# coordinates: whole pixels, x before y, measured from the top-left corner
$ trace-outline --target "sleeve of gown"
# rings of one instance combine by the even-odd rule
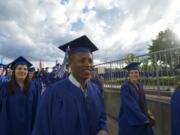
[[[2,85],[0,81],[0,113],[1,115],[2,107],[2,90],[1,85]]]
[[[7,94],[6,96],[7,93],[5,91],[7,90],[5,85],[4,84],[6,83],[3,83],[0,88],[0,132],[2,135],[6,135],[7,133],[7,129],[8,131],[7,126],[7,113],[6,108],[7,110],[6,105],[6,103],[7,99],[6,101],[7,97],[6,99]]]
[[[39,100],[38,94],[38,90],[36,86],[36,83],[34,82],[32,82],[30,83],[33,96],[33,101],[32,114],[32,127],[33,129],[35,120],[38,107],[38,102],[39,104],[38,100],[39,102],[38,98]]]
[[[50,88],[48,89],[47,90],[42,97],[42,98],[38,107],[38,110],[36,116],[34,127],[32,135],[51,135],[51,109],[52,99],[51,101],[52,97],[52,91]]]
[[[141,110],[135,98],[135,97],[132,96],[127,86],[126,85],[122,85],[121,90],[121,99],[124,113],[125,113],[127,119],[129,124],[132,126],[138,125],[142,125],[145,124],[145,121],[148,120],[148,119]]]
[[[172,135],[179,135],[180,133],[180,115],[179,117],[180,111],[180,105],[179,107],[180,103],[180,92],[179,90],[175,92],[171,99],[171,123]]]
[[[99,90],[98,92],[100,99],[101,105],[100,109],[101,107],[101,111],[99,123],[99,130],[97,131],[103,130],[108,131],[107,122],[105,109],[104,104],[104,102],[101,94]]]

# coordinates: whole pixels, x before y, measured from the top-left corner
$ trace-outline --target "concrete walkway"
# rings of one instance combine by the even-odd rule
[[[118,121],[114,119],[109,116],[107,116],[107,120],[109,129],[109,135],[118,135]]]

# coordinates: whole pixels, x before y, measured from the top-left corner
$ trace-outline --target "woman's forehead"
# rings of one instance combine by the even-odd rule
[[[139,72],[139,70],[137,69],[133,69],[135,70],[131,70],[128,72]]]
[[[17,67],[26,67],[27,69],[27,65],[23,65],[19,64],[21,65],[17,65]]]

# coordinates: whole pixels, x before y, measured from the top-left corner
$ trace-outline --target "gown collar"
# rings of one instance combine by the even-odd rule
[[[85,95],[86,97],[87,95],[87,89],[83,89],[81,85],[75,78],[71,73],[68,78],[69,78],[70,82],[76,86],[76,87],[80,88]]]
[[[81,88],[81,87],[80,83],[76,80],[72,74],[70,74],[69,77],[70,82],[74,84],[76,87]]]

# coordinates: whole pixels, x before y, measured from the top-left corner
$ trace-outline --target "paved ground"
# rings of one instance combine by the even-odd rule
[[[112,118],[108,116],[107,118],[108,122],[109,131],[109,135],[118,135],[118,124],[117,120],[115,120]],[[112,129],[113,129],[113,130],[112,131]]]

